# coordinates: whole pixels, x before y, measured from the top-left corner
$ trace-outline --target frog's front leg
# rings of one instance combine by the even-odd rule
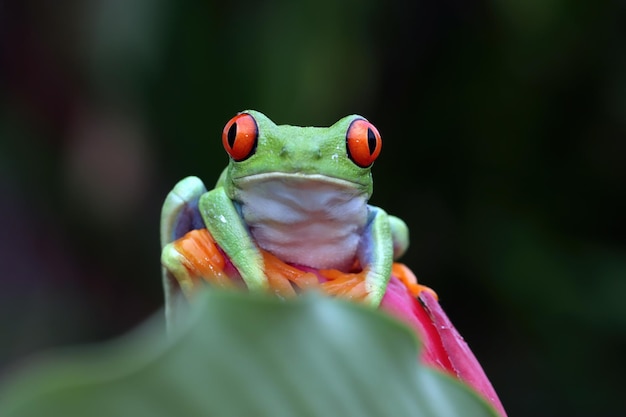
[[[359,246],[357,255],[359,262],[365,273],[365,287],[367,294],[365,301],[375,307],[379,305],[384,295],[391,275],[392,265],[394,257],[394,247],[396,245],[399,257],[405,250],[408,245],[408,230],[401,231],[406,237],[406,242],[394,245],[392,224],[390,218],[385,211],[377,207],[372,206],[368,206],[370,211],[369,220]],[[398,224],[394,219],[394,227]],[[403,224],[402,220],[395,218]]]
[[[206,193],[200,198],[199,207],[201,215],[210,234],[221,249],[227,256],[238,271],[246,285],[251,291],[262,291],[268,289],[268,281],[265,275],[263,257],[259,249],[256,245],[243,221],[235,204],[227,195],[223,187],[218,187]]]

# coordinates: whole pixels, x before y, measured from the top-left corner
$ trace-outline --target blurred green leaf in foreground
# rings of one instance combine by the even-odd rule
[[[458,381],[421,365],[418,360],[418,343],[410,330],[382,313],[333,299],[311,295],[287,302],[243,294],[208,291],[198,295],[189,316],[168,338],[160,315],[122,339],[99,346],[76,349],[50,355],[4,381],[0,389],[0,415],[23,416],[187,416],[206,415],[233,416],[465,416],[496,416],[495,412],[481,399]]]

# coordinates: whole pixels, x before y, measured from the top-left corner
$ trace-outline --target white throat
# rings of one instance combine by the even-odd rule
[[[350,182],[318,175],[270,173],[250,176],[238,179],[234,198],[241,203],[243,218],[258,245],[286,262],[322,269],[334,268],[346,271],[353,265],[362,230],[368,220],[367,195]]]

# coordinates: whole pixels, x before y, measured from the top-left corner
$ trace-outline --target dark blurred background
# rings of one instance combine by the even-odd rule
[[[626,179],[626,9],[624,2],[562,0],[308,1],[228,2],[155,0],[100,0],[74,1],[0,0],[0,373],[33,353],[55,346],[100,341],[126,332],[162,306],[158,233],[161,202],[178,179],[194,173],[212,185],[228,161],[220,143],[222,126],[238,111],[254,107],[281,124],[328,126],[347,114],[360,113],[376,124],[384,138],[384,150],[374,169],[375,191],[372,202],[408,221],[413,243],[404,260],[424,283],[438,290],[444,308],[479,358],[511,416],[581,416],[624,415],[623,380],[626,369],[626,225],[623,192]]]

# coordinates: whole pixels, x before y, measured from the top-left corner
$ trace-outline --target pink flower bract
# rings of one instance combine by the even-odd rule
[[[426,364],[435,368],[445,371],[467,384],[483,396],[498,412],[501,416],[505,417],[506,413],[493,387],[476,358],[463,338],[454,327],[434,296],[427,291],[421,291],[418,301],[396,277],[392,275],[380,308],[404,322],[414,329],[423,345],[420,359]]]

